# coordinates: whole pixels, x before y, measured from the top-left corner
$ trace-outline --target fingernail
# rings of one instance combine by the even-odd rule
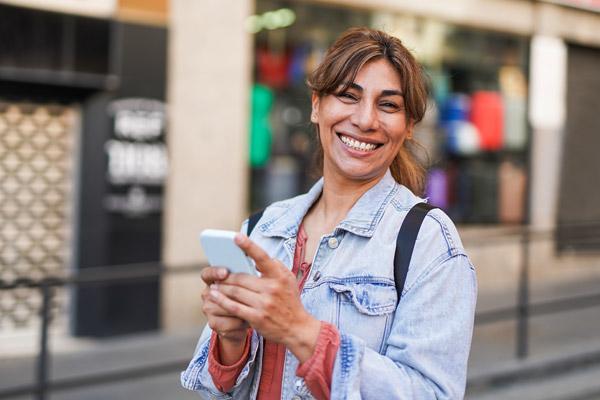
[[[222,279],[226,278],[227,274],[227,270],[223,268],[219,268],[217,272],[217,276]]]
[[[238,245],[243,243],[245,239],[245,235],[238,233],[234,238],[235,243],[238,244]]]
[[[219,294],[220,295],[218,291],[211,288],[210,293],[211,298],[215,299],[215,300],[219,298]]]
[[[219,287],[220,286],[216,283],[214,283],[210,285],[210,288],[213,290],[217,291]]]

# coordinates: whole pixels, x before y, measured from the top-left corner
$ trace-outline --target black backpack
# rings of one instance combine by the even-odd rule
[[[422,223],[427,213],[433,209],[438,208],[426,203],[418,203],[410,209],[399,231],[396,243],[396,247],[394,259],[394,277],[398,301],[400,301],[416,239]],[[247,235],[249,236],[262,216],[264,209],[251,215],[248,222]]]

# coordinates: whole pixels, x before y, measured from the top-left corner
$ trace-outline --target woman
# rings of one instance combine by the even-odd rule
[[[420,67],[399,40],[375,29],[359,28],[346,31],[330,48],[323,61],[307,82],[313,93],[311,120],[316,128],[321,155],[323,178],[306,194],[268,206],[249,239],[240,233],[235,242],[252,258],[263,275],[259,278],[243,274],[228,274],[224,268],[205,268],[201,274],[208,287],[203,294],[203,309],[209,323],[201,337],[194,357],[182,377],[182,385],[208,398],[273,399],[333,398],[338,399],[456,399],[463,398],[476,297],[476,276],[452,222],[438,208],[428,213],[420,229],[399,304],[395,289],[393,264],[396,236],[409,209],[422,200],[413,193],[422,193],[424,173],[407,150],[415,126],[425,114],[426,90]]]

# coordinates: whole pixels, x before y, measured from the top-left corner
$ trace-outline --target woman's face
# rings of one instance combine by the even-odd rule
[[[371,180],[383,176],[391,164],[412,128],[412,124],[407,121],[399,74],[386,59],[379,59],[367,63],[359,71],[347,90],[320,97],[313,94],[311,121],[318,124],[320,140],[324,153],[323,176],[334,176],[355,181]]]

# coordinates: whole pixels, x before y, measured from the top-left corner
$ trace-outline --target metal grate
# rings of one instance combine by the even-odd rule
[[[69,261],[72,176],[73,163],[72,149],[76,111],[72,108],[63,106],[0,102],[0,278],[9,282],[20,277],[39,278],[50,275],[64,275]],[[17,290],[0,292],[0,328],[26,328],[36,321],[40,305],[39,295],[32,289],[22,288]],[[65,303],[65,290],[59,289],[52,310],[54,316],[62,316]]]

